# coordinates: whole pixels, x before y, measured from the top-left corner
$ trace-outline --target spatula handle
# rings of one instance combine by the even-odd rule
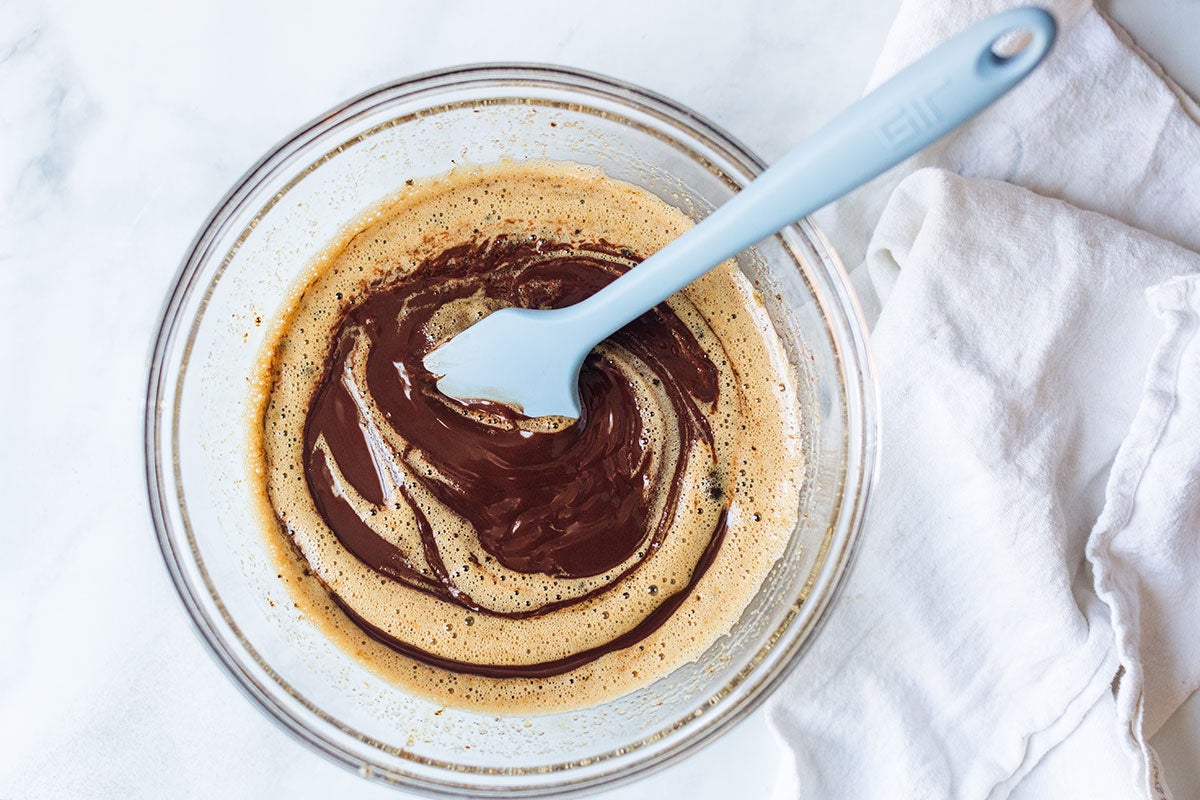
[[[1041,8],[1025,7],[998,13],[956,35],[864,97],[786,155],[698,225],[598,293],[573,307],[580,335],[598,341],[704,274],[722,261],[840,197],[931,144],[983,110],[1017,84],[1037,66],[1053,44],[1056,28],[1052,15]],[[993,49],[1005,34],[1024,31],[1030,39],[1014,56],[1001,56]]]

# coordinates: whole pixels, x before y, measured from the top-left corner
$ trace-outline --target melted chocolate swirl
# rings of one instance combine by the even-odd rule
[[[482,315],[500,307],[554,308],[572,304],[594,293],[639,261],[633,253],[606,244],[574,245],[499,237],[448,249],[392,284],[374,286],[344,313],[304,425],[305,479],[317,510],[341,545],[380,576],[473,612],[517,619],[536,617],[619,590],[621,580],[653,558],[677,515],[705,510],[679,507],[680,489],[688,465],[701,456],[713,464],[709,498],[721,508],[686,584],[663,589],[659,602],[632,628],[614,631],[609,642],[548,663],[476,664],[434,655],[367,622],[341,597],[337,601],[370,636],[401,653],[441,668],[492,677],[540,677],[570,671],[611,651],[634,645],[662,625],[701,578],[720,546],[726,523],[712,431],[707,420],[718,398],[718,371],[688,325],[664,303],[618,331],[588,357],[581,374],[582,416],[574,423],[547,427],[493,403],[462,404],[441,394],[422,362],[426,352]],[[506,591],[526,576],[541,589]],[[666,399],[656,406],[645,401],[650,395]]]

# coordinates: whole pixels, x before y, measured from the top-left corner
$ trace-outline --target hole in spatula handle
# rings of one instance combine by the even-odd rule
[[[1032,43],[1034,37],[1031,30],[1018,28],[1003,33],[994,40],[990,48],[991,54],[997,63],[1002,63],[1016,57]]]

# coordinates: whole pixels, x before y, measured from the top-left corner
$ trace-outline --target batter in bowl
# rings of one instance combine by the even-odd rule
[[[797,522],[801,475],[801,418],[792,368],[756,292],[731,260],[613,335],[591,353],[580,376],[584,411],[579,420],[529,419],[493,402],[462,404],[439,393],[421,361],[425,353],[493,310],[508,306],[551,308],[579,302],[681,234],[693,223],[686,215],[644,190],[575,164],[536,162],[461,171],[411,188],[368,214],[317,262],[277,321],[261,364],[251,450],[272,545],[299,607],[366,665],[411,691],[460,707],[518,714],[589,706],[639,688],[696,658],[735,623],[782,552]]]

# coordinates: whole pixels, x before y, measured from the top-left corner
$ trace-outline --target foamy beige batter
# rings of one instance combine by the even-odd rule
[[[568,243],[606,242],[647,257],[693,225],[686,215],[636,186],[607,178],[597,170],[566,163],[504,163],[418,184],[367,214],[313,266],[277,319],[262,360],[250,447],[273,552],[300,609],[367,666],[403,687],[446,704],[478,710],[526,714],[589,706],[648,684],[698,656],[735,623],[780,555],[796,524],[801,475],[800,412],[792,371],[759,297],[730,260],[667,301],[717,367],[719,393],[706,413],[714,447],[690,448],[673,439],[672,404],[642,366],[612,345],[605,351],[634,389],[651,459],[649,474],[661,478],[684,451],[678,496],[669,508],[664,488],[651,516],[666,519],[666,532],[652,554],[641,552],[597,576],[563,577],[507,569],[485,552],[468,524],[411,480],[412,470],[428,471],[420,452],[411,452],[388,471],[385,492],[410,491],[427,518],[454,587],[481,605],[482,613],[382,576],[346,550],[317,510],[305,477],[305,417],[344,314],[380,285],[390,285],[450,246],[505,237]],[[722,511],[726,530],[714,560],[676,612],[639,642],[562,673],[540,677],[495,678],[444,669],[407,657],[369,637],[333,600],[330,594],[379,631],[440,658],[479,664],[542,664],[601,646],[643,621],[659,604],[686,585]],[[355,492],[332,464],[333,482],[358,517],[386,540],[410,552],[415,569],[426,569],[414,513],[403,503],[374,503]],[[365,432],[396,453],[407,450],[363,392],[361,354],[352,353],[344,380],[356,397]],[[430,336],[450,337],[488,309],[466,301],[440,315]],[[538,617],[503,616],[573,599],[585,598]]]

